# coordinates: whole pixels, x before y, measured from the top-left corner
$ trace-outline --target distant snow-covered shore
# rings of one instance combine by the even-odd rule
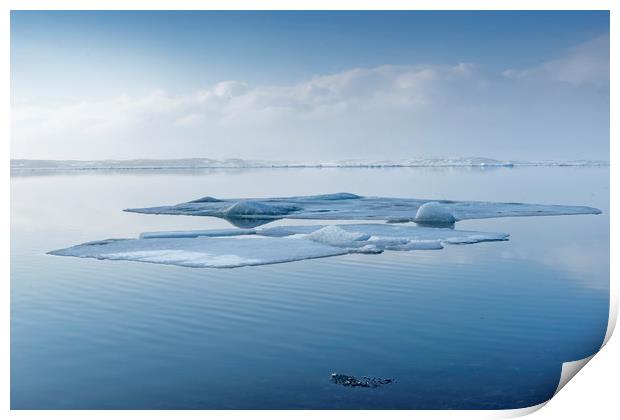
[[[609,162],[600,160],[574,160],[570,161],[548,160],[509,160],[505,161],[478,157],[460,158],[407,159],[399,160],[353,160],[301,162],[231,159],[220,160],[204,158],[166,159],[99,160],[47,160],[11,159],[11,171],[60,170],[126,170],[147,169],[151,170],[164,169],[197,169],[220,168],[364,168],[399,167],[489,167],[540,166],[609,166]]]

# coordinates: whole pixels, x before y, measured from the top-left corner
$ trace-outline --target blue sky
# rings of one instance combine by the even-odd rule
[[[11,12],[12,156],[37,158],[228,157],[285,159],[403,158],[408,157],[473,155],[503,158],[607,159],[609,139],[608,12],[241,12],[46,12]]]

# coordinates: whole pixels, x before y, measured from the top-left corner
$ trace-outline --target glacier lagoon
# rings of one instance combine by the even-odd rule
[[[607,322],[609,275],[609,167],[412,168],[283,168],[68,173],[12,174],[11,390],[12,408],[513,408],[531,405],[551,397],[563,362],[588,356],[601,345]],[[365,196],[420,197],[430,200],[459,200],[583,204],[601,209],[601,215],[510,218],[459,221],[454,231],[509,232],[511,240],[406,252],[387,251],[373,256],[347,252],[328,258],[230,270],[200,270],[175,266],[49,256],[45,252],[106,237],[137,238],[141,232],[152,241],[190,239],[190,232],[211,231],[223,237],[233,226],[223,218],[132,214],[119,209],[155,207],[167,202],[184,203],[207,194],[217,197],[275,197],[319,194],[325,191],[353,191]],[[272,236],[259,239],[292,241],[276,234],[280,230],[306,235],[309,220],[282,219],[254,228],[244,228],[247,234],[221,240],[257,240],[251,230],[272,229]],[[343,388],[330,383],[330,373],[394,378],[394,384],[374,389]],[[340,230],[358,232],[347,224],[360,221],[334,219]]]

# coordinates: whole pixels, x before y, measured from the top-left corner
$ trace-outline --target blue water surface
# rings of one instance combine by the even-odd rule
[[[194,171],[140,171],[12,174],[11,190],[11,408],[16,409],[484,409],[527,407],[548,400],[556,390],[563,362],[584,358],[597,351],[605,337],[609,304],[609,168],[532,168],[484,169],[378,168],[364,169],[269,169]],[[145,215],[122,212],[123,208],[179,203],[207,195],[223,198],[320,194],[342,191],[365,195],[446,199],[513,201],[597,206],[603,215],[512,218],[459,222],[458,228],[511,233],[510,241],[446,247],[440,251],[388,252],[378,255],[351,255],[268,266],[218,270],[51,256],[45,252],[83,242],[114,237],[135,237],[142,231],[229,227],[223,220],[202,217]],[[396,382],[376,388],[347,388],[330,382],[331,372],[393,378]],[[279,221],[273,225],[301,222]]]

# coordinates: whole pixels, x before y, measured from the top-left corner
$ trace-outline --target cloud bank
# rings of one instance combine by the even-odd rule
[[[143,157],[166,158],[197,156],[219,158],[231,157],[272,159],[398,157],[471,155],[517,158],[569,158],[578,157],[551,153],[566,144],[579,143],[579,136],[588,135],[600,140],[592,158],[603,158],[608,133],[609,39],[607,35],[576,46],[565,54],[529,69],[508,69],[496,75],[472,63],[456,63],[452,65],[387,65],[371,68],[355,68],[332,74],[318,75],[295,84],[253,86],[242,81],[223,81],[207,88],[184,94],[156,90],[147,95],[136,97],[120,94],[107,97],[55,104],[14,104],[12,108],[12,157],[19,158],[94,159]],[[582,158],[585,152],[576,146],[574,153]],[[538,149],[524,155],[523,147]]]
[[[585,43],[577,45],[562,57],[544,62],[538,67],[530,69],[508,69],[503,72],[504,77],[519,79],[545,79],[558,82],[563,82],[578,85],[592,85],[606,88],[609,84],[610,62],[610,42],[608,33]]]

